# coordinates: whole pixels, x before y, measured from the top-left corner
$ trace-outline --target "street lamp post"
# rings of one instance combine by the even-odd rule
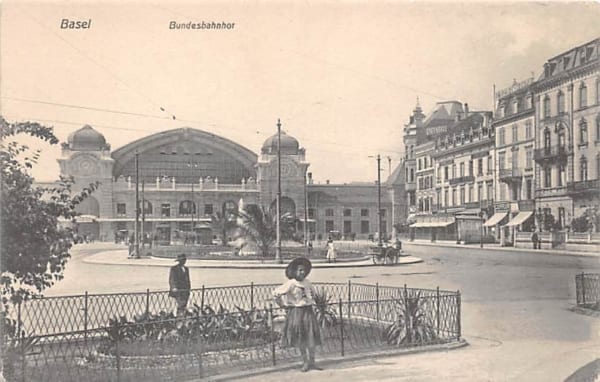
[[[281,263],[281,229],[280,225],[281,205],[281,152],[280,148],[281,138],[281,126],[280,119],[278,119],[277,126],[277,163],[278,167],[277,176],[277,184],[276,207],[276,249],[275,258],[276,262]]]
[[[377,205],[378,211],[377,210],[378,225],[377,223],[378,231],[378,246],[381,247],[383,246],[382,239],[382,227],[381,204],[381,157],[379,154],[375,157],[377,161],[377,180],[378,194]],[[368,157],[373,158],[373,155]]]
[[[135,157],[135,179],[136,177],[135,184],[135,220],[134,233],[135,253],[135,257],[139,259],[139,229],[138,225],[139,225],[140,212],[139,189],[139,155],[136,150]]]
[[[304,221],[303,228],[304,234],[304,239],[305,255],[308,256],[308,244],[309,240],[308,236],[309,232],[307,225],[308,217],[308,209],[307,188],[307,183],[306,170],[304,173],[304,190],[303,188],[304,194]]]

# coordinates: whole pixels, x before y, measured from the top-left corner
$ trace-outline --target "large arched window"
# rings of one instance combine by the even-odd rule
[[[587,107],[587,88],[584,82],[582,82],[579,89],[579,107],[582,108]]]
[[[561,91],[559,91],[557,97],[557,110],[559,114],[564,113],[565,111],[565,100],[564,93]]]
[[[579,123],[579,143],[583,144],[587,143],[588,139],[587,120],[586,122],[585,118],[581,118],[580,122]]]
[[[580,161],[580,180],[582,181],[586,181],[588,178],[588,166],[587,159],[586,157],[582,155]]]
[[[224,216],[228,216],[237,212],[238,208],[237,204],[233,201],[230,200],[223,203],[222,210],[222,212]]]
[[[196,208],[195,203],[189,200],[185,200],[179,203],[179,214],[182,215],[188,215],[195,214],[196,212]]]

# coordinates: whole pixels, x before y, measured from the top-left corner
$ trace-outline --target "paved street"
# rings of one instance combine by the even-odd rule
[[[310,379],[335,381],[390,380],[421,381],[456,380],[500,381],[509,380],[538,381],[561,381],[578,368],[598,357],[600,346],[599,319],[570,312],[575,299],[574,274],[582,272],[600,272],[600,264],[597,257],[580,257],[485,250],[481,251],[477,248],[442,248],[407,244],[404,246],[408,253],[423,258],[423,263],[393,267],[378,266],[361,268],[317,269],[310,275],[313,281],[344,282],[348,280],[415,287],[432,288],[439,285],[441,289],[460,290],[463,294],[463,335],[471,345],[460,350],[367,360],[329,365],[323,372],[311,372]],[[86,290],[95,293],[123,291],[159,290],[167,287],[168,270],[162,267],[118,266],[83,263],[82,259],[95,251],[106,250],[115,246],[96,244],[76,246],[64,280],[51,289],[47,295],[80,293]],[[225,285],[280,282],[284,277],[280,270],[191,269],[192,286],[208,285],[212,286]],[[293,370],[256,377],[250,380],[273,381],[298,377],[298,371]]]

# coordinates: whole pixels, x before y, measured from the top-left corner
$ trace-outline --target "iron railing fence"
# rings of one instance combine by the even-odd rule
[[[172,312],[176,310],[176,301],[168,296],[168,291],[147,291],[146,292],[130,293],[92,294],[38,298],[22,302],[15,307],[16,321],[20,326],[19,330],[24,330],[29,334],[43,335],[94,329],[104,327],[111,318],[124,316],[129,317],[146,313],[155,314],[162,312]],[[217,310],[221,305],[226,309],[251,309],[255,307],[263,307],[272,302],[272,292],[279,284],[251,284],[247,285],[220,287],[204,287],[191,290],[188,306],[211,307]],[[424,297],[457,293],[430,289],[418,289],[403,287],[393,287],[349,282],[347,283],[314,283],[317,290],[324,291],[331,301],[360,301],[396,298],[405,291],[411,295],[417,293]]]
[[[285,316],[285,309],[267,307],[221,313],[188,314],[185,318],[150,319],[129,318],[113,321],[107,326],[92,329],[55,334],[19,337],[4,346],[5,378],[9,381],[182,381],[277,365],[300,363],[301,358],[296,348],[282,347],[281,340]],[[317,349],[317,360],[367,352],[392,350],[401,347],[411,347],[447,343],[460,339],[460,293],[442,291],[422,294],[416,290],[397,288],[400,292],[397,298],[370,300],[338,301],[315,306],[314,310],[320,322],[322,343]]]
[[[598,306],[600,303],[600,274],[582,273],[575,276],[577,306],[589,307]]]

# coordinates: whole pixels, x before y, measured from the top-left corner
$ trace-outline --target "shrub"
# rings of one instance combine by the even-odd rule
[[[434,328],[427,321],[425,304],[426,300],[421,297],[419,291],[415,296],[410,296],[405,290],[400,298],[395,300],[396,320],[385,329],[385,339],[388,344],[392,344],[397,346],[427,343],[431,343],[438,338]]]
[[[325,327],[334,326],[337,324],[337,313],[335,308],[335,304],[331,302],[331,298],[323,288],[316,291],[317,292],[314,297],[315,305],[315,313],[317,321],[320,327],[325,328]]]

